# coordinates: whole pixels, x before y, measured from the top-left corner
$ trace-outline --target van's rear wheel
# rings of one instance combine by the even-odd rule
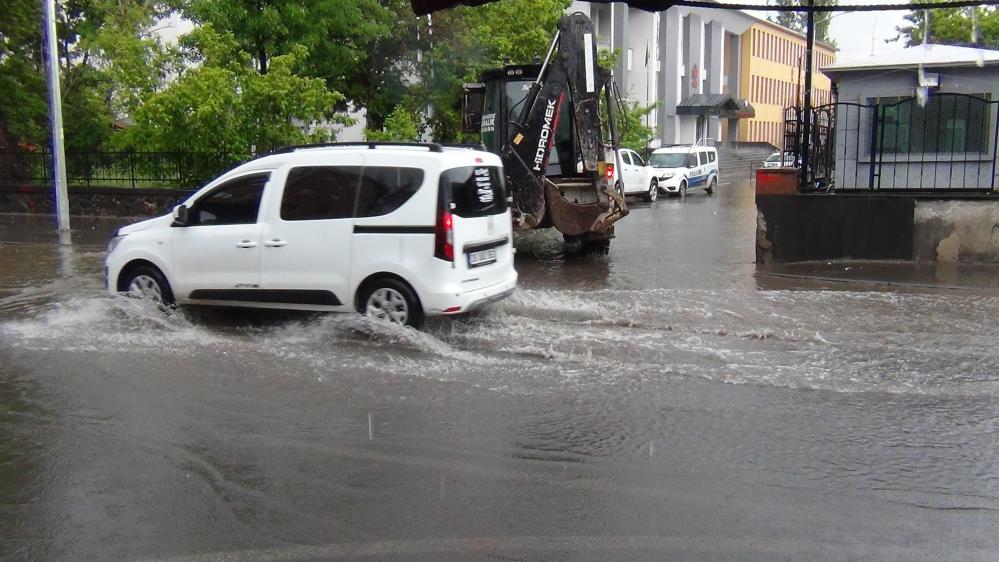
[[[383,278],[368,284],[359,302],[358,311],[368,317],[417,328],[422,324],[424,315],[419,300],[411,288],[405,283],[399,280],[391,278]]]
[[[714,192],[717,185],[717,178],[712,178],[706,190],[706,193],[710,195]]]

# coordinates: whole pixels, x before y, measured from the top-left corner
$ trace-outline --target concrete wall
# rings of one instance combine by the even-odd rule
[[[70,214],[80,216],[137,217],[150,217],[163,215],[171,211],[175,205],[189,196],[195,190],[131,189],[103,188],[74,188],[69,189]],[[55,200],[53,190],[49,188],[27,187],[12,188],[2,187],[0,191],[0,213],[30,213],[51,214],[55,213]]]
[[[918,201],[915,206],[914,222],[915,226],[914,257],[918,261],[999,263],[999,202],[967,201]]]
[[[868,196],[756,195],[758,215],[757,242],[757,262],[787,262],[838,259],[883,259],[912,260],[913,223],[913,200],[909,198],[896,198]]]
[[[841,259],[903,260],[955,263],[999,263],[999,197],[978,196],[960,200],[945,200],[898,194],[799,194],[795,195],[757,195],[757,262],[786,262]]]

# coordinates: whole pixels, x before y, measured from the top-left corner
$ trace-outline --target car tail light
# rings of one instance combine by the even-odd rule
[[[453,215],[448,211],[441,211],[438,215],[435,231],[435,257],[450,262],[454,261],[454,244],[453,229]]]
[[[615,165],[612,163],[606,163],[606,169],[605,176],[608,181],[612,181],[614,178],[614,173]]]

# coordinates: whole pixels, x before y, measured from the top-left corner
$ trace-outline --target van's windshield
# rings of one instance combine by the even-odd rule
[[[441,174],[440,185],[440,195],[444,201],[454,204],[451,212],[460,217],[479,217],[504,213],[507,207],[503,177],[498,167],[482,166],[470,166],[447,170]]]
[[[685,166],[686,157],[686,153],[654,153],[650,156],[649,163],[652,167],[671,168],[677,168]]]

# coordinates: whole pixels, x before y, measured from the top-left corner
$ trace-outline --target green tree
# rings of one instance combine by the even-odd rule
[[[483,70],[499,66],[508,61],[514,63],[529,63],[544,56],[555,31],[557,22],[569,4],[569,0],[501,0],[476,7],[459,7],[433,14],[431,29],[423,28],[419,35],[426,40],[426,51],[418,67],[419,81],[409,88],[419,105],[426,105],[432,108],[429,120],[435,139],[449,141],[462,139],[461,128],[460,102],[463,82],[477,82]]]
[[[636,102],[629,104],[625,102],[619,106],[619,111],[616,119],[619,132],[621,146],[635,151],[641,154],[645,154],[648,144],[654,138],[654,129],[645,124],[645,117],[655,108],[656,104],[641,106]]]
[[[162,68],[155,60],[162,51],[151,30],[152,23],[168,11],[161,3],[149,0],[67,0],[58,3],[57,44],[64,119],[64,134],[68,151],[95,150],[100,148],[112,135],[112,122],[138,100],[137,92],[149,92],[162,77]],[[8,143],[46,144],[49,138],[47,91],[41,25],[41,3],[35,0],[8,0],[0,26],[0,91],[4,91],[5,103],[0,105],[0,130],[7,131]]]
[[[387,117],[383,128],[379,130],[369,128],[365,132],[365,138],[370,141],[417,141],[420,136],[420,118],[416,113],[408,109],[400,103]]]
[[[41,62],[41,38],[39,22],[41,17],[40,3],[33,0],[12,0],[5,6],[4,17],[0,19],[0,92],[3,92],[4,100],[0,107],[0,150],[22,142],[45,142],[47,128],[45,122],[47,111],[45,99],[46,85]]]
[[[929,17],[929,43],[965,46],[978,46],[992,48],[999,48],[999,10],[994,5],[972,8],[931,9]],[[896,28],[899,35],[891,41],[903,39],[906,46],[922,44],[926,22],[926,10],[917,10],[911,12],[904,17],[907,23]],[[974,9],[977,22],[977,37],[973,37],[975,28],[971,9]]]
[[[297,44],[306,47],[309,55],[302,63],[303,75],[322,78],[330,89],[345,94],[338,101],[338,109],[345,110],[349,105],[366,108],[368,127],[380,128],[385,117],[405,97],[405,78],[413,74],[417,47],[418,19],[413,13],[408,0],[178,0],[178,6],[186,17],[199,24],[209,24],[220,32],[230,32],[261,75],[270,71],[272,57],[290,53]]]
[[[807,12],[783,11],[781,12],[773,12],[768,16],[769,20],[782,26],[803,33],[807,33]],[[826,12],[815,13],[814,19],[816,40],[829,44],[836,44],[829,35],[830,13]],[[808,0],[775,0],[772,5],[783,6],[808,6]],[[814,6],[834,6],[839,5],[839,0],[814,0]]]
[[[236,161],[283,145],[328,141],[334,136],[333,126],[347,124],[348,118],[332,109],[343,96],[328,89],[323,80],[301,76],[298,72],[308,55],[304,46],[294,46],[289,53],[270,58],[268,72],[262,75],[232,33],[216,33],[210,25],[197,29],[182,40],[189,58],[199,64],[189,66],[166,88],[149,96],[134,114],[135,125],[127,129],[117,140],[123,148],[143,150],[221,153]]]

